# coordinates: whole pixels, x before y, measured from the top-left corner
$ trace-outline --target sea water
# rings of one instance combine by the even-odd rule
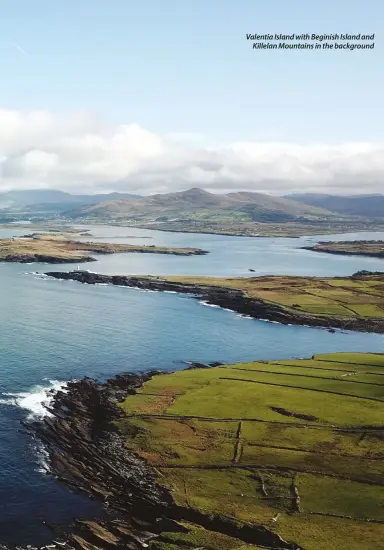
[[[74,516],[91,516],[100,512],[99,504],[64,487],[49,474],[49,463],[43,446],[22,431],[21,421],[38,419],[46,414],[45,404],[52,398],[52,390],[65,389],[66,382],[87,375],[103,380],[120,372],[153,369],[172,370],[183,368],[188,361],[216,361],[228,362],[310,356],[314,353],[337,351],[384,351],[384,335],[338,331],[331,333],[323,329],[278,324],[250,319],[215,307],[207,307],[191,296],[148,292],[110,286],[94,286],[45,278],[41,273],[48,270],[72,270],[74,265],[67,264],[63,266],[0,264],[0,542],[44,544],[50,541],[50,533],[43,522],[68,524]],[[80,267],[103,273],[140,274],[191,274],[225,276],[248,276],[257,274],[348,275],[360,269],[384,270],[384,260],[326,255],[299,249],[310,243],[335,237],[288,239],[247,238],[169,233],[110,227],[93,227],[94,240],[175,246],[196,246],[211,251],[207,256],[186,257],[134,254],[100,256],[98,261]],[[384,238],[381,234],[339,236],[335,238]],[[17,229],[7,231],[16,236]],[[132,240],[129,235],[141,237]]]

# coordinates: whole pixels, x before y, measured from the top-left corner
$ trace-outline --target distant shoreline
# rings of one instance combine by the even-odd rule
[[[342,227],[338,226],[329,228],[310,226],[302,226],[298,225],[294,228],[287,226],[289,224],[277,224],[282,231],[277,231],[272,228],[269,230],[265,227],[270,224],[264,223],[259,224],[261,233],[253,233],[254,229],[250,232],[241,229],[237,230],[215,229],[210,230],[196,227],[163,227],[162,224],[136,224],[113,221],[89,220],[84,221],[62,220],[57,226],[60,230],[65,232],[74,227],[83,228],[82,231],[91,231],[87,228],[91,225],[96,226],[115,227],[172,233],[203,235],[215,235],[233,237],[268,238],[289,238],[296,239],[308,237],[319,237],[329,235],[344,235],[358,233],[384,233],[384,225],[380,225],[374,224],[373,227]],[[6,224],[0,224],[0,229],[24,229],[27,227],[37,231],[44,231],[46,227],[54,228],[55,226],[52,221],[47,220],[46,222],[36,222],[29,224],[18,222],[14,222]],[[120,236],[114,236],[110,238],[152,238],[147,236],[141,236],[124,235]],[[50,229],[51,232],[56,231],[56,229]]]

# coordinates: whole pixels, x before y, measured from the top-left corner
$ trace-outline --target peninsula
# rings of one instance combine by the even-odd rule
[[[384,222],[378,222],[364,221],[359,220],[338,222],[323,222],[311,223],[303,221],[287,222],[259,222],[202,220],[178,220],[176,221],[156,221],[144,223],[138,223],[116,222],[112,225],[126,226],[159,231],[205,234],[212,234],[228,236],[286,238],[297,238],[305,236],[312,236],[341,233],[375,231],[384,231]]]
[[[383,462],[384,452],[382,419],[384,411],[383,354],[334,353],[310,358],[223,365],[192,364],[187,369],[172,373],[123,374],[103,384],[87,379],[70,383],[65,392],[59,392],[49,410],[51,416],[29,428],[43,440],[49,453],[52,471],[62,482],[105,502],[105,515],[102,519],[76,520],[69,534],[55,533],[61,548],[91,550],[123,549],[178,550],[202,549],[217,550],[329,550],[375,550],[383,535]]]
[[[306,247],[302,247],[303,249],[333,254],[344,255],[351,255],[375,257],[380,258],[384,258],[384,241],[377,240],[365,241],[361,241],[330,241],[329,242],[323,241],[317,243],[313,246]]]
[[[165,254],[183,256],[204,255],[208,252],[197,248],[173,248],[127,244],[101,243],[80,241],[68,239],[61,236],[33,234],[26,237],[16,238],[0,239],[0,261],[5,262],[27,263],[36,262],[57,264],[62,263],[78,263],[95,261],[97,260],[88,253],[101,254],[128,253],[142,253]]]
[[[322,278],[318,277],[272,276],[236,278],[192,277],[164,277],[114,276],[91,273],[87,271],[73,271],[71,272],[47,272],[46,275],[60,279],[74,280],[83,283],[91,284],[104,283],[115,285],[140,288],[146,290],[169,291],[193,295],[203,302],[229,309],[256,319],[274,321],[284,324],[292,324],[345,329],[366,332],[384,333],[384,273],[374,273],[361,272],[349,277]]]

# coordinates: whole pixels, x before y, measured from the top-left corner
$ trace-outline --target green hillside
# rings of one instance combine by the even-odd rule
[[[67,212],[68,217],[77,219],[132,220],[144,222],[153,221],[181,221],[186,219],[200,221],[207,220],[244,222],[249,221],[259,221],[263,222],[272,221],[285,222],[299,220],[335,219],[337,216],[323,209],[301,204],[290,200],[258,193],[243,192],[224,194],[213,194],[201,189],[196,188],[182,192],[153,195],[146,197],[116,200],[94,205],[87,206]]]

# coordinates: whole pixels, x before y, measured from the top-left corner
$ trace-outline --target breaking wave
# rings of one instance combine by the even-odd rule
[[[36,420],[41,419],[46,416],[52,416],[46,408],[52,401],[55,395],[59,391],[65,391],[67,383],[65,382],[54,380],[47,380],[45,385],[36,385],[27,392],[11,393],[2,393],[0,399],[0,404],[14,406],[28,411],[27,420]]]

